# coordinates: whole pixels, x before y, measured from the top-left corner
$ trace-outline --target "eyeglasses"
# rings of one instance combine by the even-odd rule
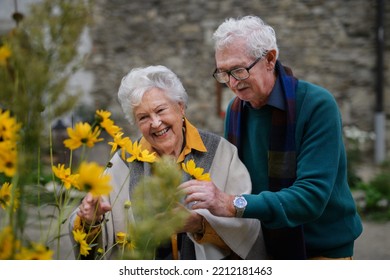
[[[266,51],[262,56],[258,57],[254,62],[247,67],[241,67],[233,69],[229,71],[226,71],[218,72],[218,68],[214,71],[213,76],[219,83],[228,83],[230,79],[230,75],[234,77],[237,80],[243,80],[247,79],[250,75],[249,70],[255,66],[257,62],[264,58],[267,53]]]

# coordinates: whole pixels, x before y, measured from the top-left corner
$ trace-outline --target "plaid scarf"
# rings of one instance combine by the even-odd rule
[[[297,82],[290,69],[283,67],[281,63],[277,61],[275,69],[281,79],[284,99],[286,107],[285,111],[272,107],[272,113],[268,156],[268,168],[269,190],[275,192],[292,185],[296,178],[296,161],[295,138],[296,111],[295,102],[295,93]],[[303,226],[292,228],[269,229],[262,225],[264,237],[269,255],[274,259],[306,259],[304,236],[303,233]],[[244,102],[237,97],[232,102],[226,125],[226,130],[227,139],[241,150],[240,143],[242,118],[244,110]]]

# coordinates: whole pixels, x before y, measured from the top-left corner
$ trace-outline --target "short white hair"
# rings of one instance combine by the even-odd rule
[[[278,58],[279,52],[276,39],[276,35],[274,29],[263,21],[261,18],[254,16],[246,16],[241,18],[228,18],[221,24],[213,34],[213,38],[215,45],[215,50],[220,50],[225,48],[236,41],[236,39],[242,39],[246,41],[247,54],[256,58],[261,56],[269,50],[276,50],[276,58]]]
[[[187,107],[188,97],[185,89],[177,75],[165,66],[158,65],[156,66],[150,66],[143,68],[133,68],[127,75],[123,77],[118,92],[118,98],[126,119],[131,123],[134,123],[134,116],[133,109],[141,103],[142,98],[145,93],[154,88],[157,88],[163,91],[172,100],[184,105],[185,109]]]

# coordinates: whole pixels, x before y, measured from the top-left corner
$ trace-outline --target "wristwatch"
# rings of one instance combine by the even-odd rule
[[[242,217],[244,212],[247,205],[247,201],[246,200],[242,195],[238,195],[237,197],[236,195],[233,201],[233,204],[236,210],[236,215],[234,216],[240,218]]]

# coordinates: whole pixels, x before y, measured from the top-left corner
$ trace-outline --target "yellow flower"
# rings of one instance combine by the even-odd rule
[[[151,153],[147,150],[142,150],[139,157],[138,158],[139,161],[147,162],[151,163],[155,162],[156,158],[155,153]]]
[[[106,132],[114,138],[116,134],[118,134],[121,130],[121,128],[115,125],[113,120],[110,119],[111,113],[107,111],[101,110],[97,110],[96,113],[96,119],[99,123],[100,126],[106,130]]]
[[[135,249],[135,245],[133,241],[130,240],[130,236],[127,234],[123,232],[117,232],[116,237],[116,243],[121,246],[122,246],[128,250],[133,250]]]
[[[132,156],[129,158],[127,158],[127,162],[132,162],[137,159],[137,156],[140,152],[140,147],[137,142],[133,142],[135,143],[130,143],[128,144],[130,145],[126,146],[126,151]]]
[[[69,190],[72,185],[75,186],[77,188],[79,188],[77,184],[77,180],[79,176],[79,174],[71,174],[71,172],[70,168],[65,168],[65,165],[63,164],[58,164],[58,167],[52,166],[52,169],[56,177],[60,179],[64,185],[65,188]]]
[[[20,252],[15,255],[15,259],[20,260],[51,260],[53,255],[53,251],[47,248],[41,244],[33,243],[31,248],[27,248],[23,247]]]
[[[0,204],[3,209],[4,209],[8,206],[9,206],[11,199],[11,192],[12,184],[5,182],[2,186],[0,190]]]
[[[5,66],[6,64],[7,59],[11,56],[11,52],[10,48],[6,45],[2,45],[4,46],[0,47],[0,66]]]
[[[182,163],[182,169],[187,173],[192,176],[195,180],[209,181],[211,180],[210,175],[209,173],[203,173],[204,171],[204,169],[199,167],[196,167],[194,160],[190,159],[192,160],[187,161],[187,163]]]
[[[117,149],[121,148],[122,149],[121,154],[122,159],[125,159],[126,146],[131,145],[131,141],[129,137],[126,137],[122,138],[123,132],[119,132],[121,133],[117,133],[114,137],[114,142],[108,142],[108,144],[112,146],[111,153],[112,155]]]
[[[14,142],[18,140],[19,136],[18,133],[21,127],[21,123],[17,123],[16,119],[10,116],[10,112],[8,110],[3,112],[0,108],[0,139],[3,141],[9,140]]]
[[[122,130],[121,129],[121,128],[114,124],[114,122],[110,119],[109,119],[102,121],[100,124],[101,127],[105,129],[106,132],[112,137],[113,137]]]
[[[75,125],[75,129],[68,127],[67,130],[70,139],[63,140],[66,147],[72,150],[79,148],[82,145],[86,145],[89,147],[93,147],[95,143],[99,142],[103,140],[103,138],[98,138],[100,134],[100,132],[99,127],[94,127],[96,128],[92,131],[90,124],[86,123],[78,123]]]
[[[79,243],[80,247],[80,254],[84,256],[86,256],[89,254],[89,250],[91,250],[91,247],[87,244],[86,240],[87,234],[82,231],[77,229],[72,231],[75,242]]]
[[[126,150],[130,155],[131,153],[131,157],[127,158],[127,162],[132,162],[135,160],[152,163],[153,162],[155,162],[156,158],[155,153],[151,153],[147,150],[142,150],[142,147],[135,141],[132,145],[131,142],[126,146]]]
[[[8,226],[3,229],[3,231],[0,231],[0,260],[6,260],[11,258],[14,251],[15,251],[19,248],[20,244],[20,243],[17,239],[16,241],[11,228],[11,227]]]
[[[111,112],[103,110],[96,110],[96,118],[99,123],[110,118],[111,114]]]
[[[105,252],[104,251],[103,248],[98,248],[97,251],[98,254],[101,255]]]
[[[117,232],[116,237],[117,239],[116,240],[118,244],[125,245],[127,242],[126,235],[127,237],[126,233],[122,232]]]
[[[11,205],[12,199],[13,201],[13,209],[15,210],[18,208],[19,204],[18,197],[18,193],[15,193],[13,198],[12,189],[13,185],[8,182],[5,182],[0,189],[0,206],[4,209],[5,209]]]
[[[14,176],[17,170],[17,156],[16,143],[19,138],[18,133],[22,124],[17,123],[15,118],[11,117],[9,111],[2,111],[0,108],[0,173],[5,173],[6,176],[10,177]]]
[[[87,256],[89,254],[89,250],[93,249],[88,245],[86,241],[82,241],[80,244],[80,254],[84,256]]]
[[[2,141],[4,142],[0,142],[0,173],[5,173],[5,175],[9,177],[13,177],[15,174],[17,170],[17,152],[15,147],[15,143],[11,141]]]
[[[109,194],[112,189],[110,182],[111,178],[110,175],[103,174],[104,170],[105,169],[94,162],[89,163],[85,162],[81,162],[79,170],[79,176],[77,180],[77,185],[81,191],[90,192],[94,196],[98,196],[105,195]]]
[[[75,240],[75,242],[79,243],[86,240],[87,234],[81,230],[77,229],[72,231],[74,240]]]

